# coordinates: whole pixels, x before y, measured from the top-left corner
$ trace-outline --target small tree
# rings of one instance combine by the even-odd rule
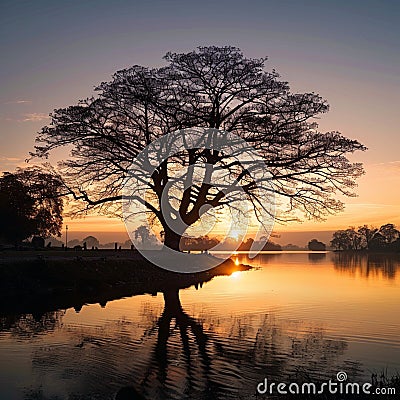
[[[312,239],[308,244],[308,249],[312,251],[325,251],[326,249],[326,245],[322,242],[321,242],[316,239]]]
[[[148,247],[150,245],[151,239],[151,234],[147,226],[142,225],[137,228],[134,233],[136,239],[140,238],[142,243],[143,248],[144,247]]]
[[[48,237],[52,235],[61,235],[63,203],[62,197],[62,190],[63,186],[61,178],[57,175],[46,171],[38,167],[30,167],[32,168],[20,169],[13,173],[5,172],[0,178],[0,219],[2,222],[0,226],[0,239],[6,242],[13,243],[17,243],[34,235],[44,237]]]
[[[82,240],[82,243],[86,243],[87,248],[98,247],[99,247],[99,241],[96,237],[92,236],[88,236]]]
[[[388,223],[389,224],[382,225],[379,230],[379,232],[382,236],[384,239],[386,244],[390,244],[396,240],[400,235],[400,233],[396,228],[394,224]]]

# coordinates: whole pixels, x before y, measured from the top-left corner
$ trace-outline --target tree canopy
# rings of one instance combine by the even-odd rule
[[[116,72],[110,82],[103,82],[96,89],[97,95],[81,101],[76,105],[56,110],[51,115],[51,124],[43,128],[38,135],[35,156],[46,157],[56,148],[66,146],[71,148],[70,157],[62,162],[62,173],[69,193],[77,200],[83,200],[85,206],[78,207],[77,211],[96,210],[103,213],[120,215],[121,192],[125,177],[132,162],[145,147],[157,138],[180,129],[196,127],[220,129],[238,136],[256,149],[271,177],[269,184],[280,200],[278,219],[287,220],[299,217],[299,212],[307,218],[323,219],[326,215],[343,210],[343,203],[337,198],[338,194],[354,196],[355,179],[364,173],[361,163],[352,163],[347,156],[357,150],[366,150],[362,144],[335,131],[322,133],[318,129],[316,118],[329,110],[327,102],[315,93],[292,93],[287,82],[280,80],[277,71],[265,71],[266,58],[254,59],[246,58],[238,48],[209,46],[186,53],[167,53],[165,57],[166,65],[159,68],[147,68],[138,65]],[[203,169],[208,178],[201,183],[189,182],[170,207],[189,227],[201,218],[200,208],[206,204],[214,208],[233,207],[233,202],[224,202],[224,196],[217,184],[213,184],[213,171]],[[250,179],[247,166],[230,163],[228,154],[203,148],[184,151],[180,154],[179,163],[188,169],[187,179],[191,175],[189,166],[209,165],[224,170],[228,176],[235,180],[238,190],[245,192],[255,208],[263,206],[263,200]],[[175,233],[168,225],[161,210],[160,199],[173,177],[170,159],[160,164],[149,185],[154,194],[153,202],[138,198],[161,225],[165,233],[165,245],[177,249],[184,230]]]
[[[0,219],[2,222],[0,226],[0,241],[15,244],[34,235],[45,237],[61,234],[63,203],[62,197],[63,192],[62,190],[63,186],[61,178],[55,174],[46,171],[39,167],[30,167],[32,168],[20,169],[13,173],[5,172],[0,178]]]
[[[82,244],[86,243],[86,247],[89,248],[95,248],[100,246],[100,244],[99,240],[95,237],[91,235],[90,235],[82,239]]]
[[[326,245],[322,242],[321,242],[316,239],[312,239],[308,244],[308,249],[312,251],[325,251],[326,249]]]
[[[383,224],[380,228],[370,227],[367,225],[360,226],[358,229],[351,227],[345,230],[341,230],[334,232],[331,244],[332,247],[338,250],[362,250],[385,251],[400,251],[400,232],[393,223]]]

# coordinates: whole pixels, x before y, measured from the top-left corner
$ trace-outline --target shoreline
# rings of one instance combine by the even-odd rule
[[[131,250],[126,253],[110,251],[96,256],[88,254],[63,254],[58,257],[51,255],[46,256],[39,252],[16,258],[10,254],[6,257],[0,257],[0,316],[15,313],[41,313],[57,309],[74,307],[79,310],[84,304],[93,303],[99,303],[103,306],[109,301],[124,297],[145,294],[155,295],[160,292],[176,291],[193,286],[200,286],[217,276],[229,275],[236,271],[244,271],[253,268],[242,264],[237,265],[230,259],[224,261],[219,265],[206,271],[194,273],[179,273],[165,270],[152,264],[138,253],[132,254]]]

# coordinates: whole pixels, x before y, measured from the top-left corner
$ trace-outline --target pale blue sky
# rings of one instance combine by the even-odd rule
[[[133,64],[154,66],[162,63],[162,57],[166,51],[188,51],[199,45],[237,45],[250,57],[269,56],[268,67],[275,67],[292,85],[294,89],[316,91],[329,100],[332,112],[322,119],[322,128],[343,130],[345,134],[362,139],[371,149],[366,159],[378,162],[397,160],[397,149],[384,143],[398,140],[398,118],[400,62],[400,2],[394,1],[201,1],[71,1],[65,2],[43,1],[3,1],[0,10],[0,48],[2,56],[0,71],[0,130],[2,142],[1,157],[23,157],[32,145],[35,131],[47,122],[42,118],[57,107],[67,106],[92,93],[92,88],[101,81],[108,80],[113,72]]]

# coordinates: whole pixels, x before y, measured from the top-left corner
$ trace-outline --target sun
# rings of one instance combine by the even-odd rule
[[[230,276],[231,278],[238,279],[241,275],[241,271],[237,271],[233,272]]]

